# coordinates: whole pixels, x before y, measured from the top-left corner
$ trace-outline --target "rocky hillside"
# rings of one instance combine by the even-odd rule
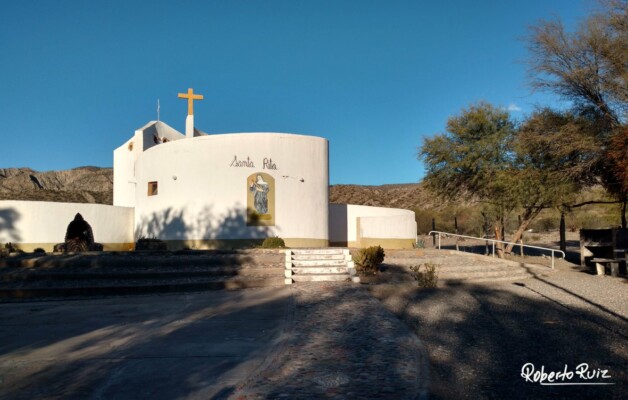
[[[86,167],[80,167],[75,169],[58,171],[38,172],[28,168],[16,168],[0,169],[0,200],[30,200],[64,202],[76,202],[112,204],[113,194],[113,172],[111,168]],[[432,207],[438,204],[426,191],[421,184],[392,184],[379,186],[335,185],[330,186],[330,202],[339,203],[402,208],[410,209],[420,207]]]
[[[0,169],[0,200],[29,200],[63,202],[74,202],[112,204],[113,198],[113,172],[111,168],[86,167],[80,167],[75,169],[58,171],[38,172],[28,168],[16,168]]]
[[[410,209],[419,208],[429,208],[436,207],[439,203],[425,188],[422,184],[390,184],[378,186],[342,185],[332,185],[330,188],[330,202],[335,203],[352,204]]]

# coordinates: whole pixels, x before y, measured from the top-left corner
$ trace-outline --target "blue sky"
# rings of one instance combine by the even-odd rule
[[[443,131],[447,118],[474,102],[482,100],[514,109],[514,116],[521,118],[537,104],[555,104],[556,98],[532,92],[526,84],[524,40],[528,26],[543,18],[560,17],[570,28],[594,6],[589,0],[466,1],[462,0],[420,1],[370,0],[207,1],[4,1],[0,18],[0,120],[2,127],[0,167],[30,167],[37,170],[65,169],[87,165],[111,167],[113,151],[145,123],[156,118],[157,98],[161,105],[161,120],[184,133],[187,103],[176,95],[191,87],[206,98],[195,104],[195,127],[208,133],[257,132],[288,132],[327,137],[330,142],[330,183],[378,184],[420,182],[424,173],[423,164],[416,159],[416,149],[424,138]]]

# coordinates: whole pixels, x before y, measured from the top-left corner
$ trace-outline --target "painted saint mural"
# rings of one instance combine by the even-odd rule
[[[258,174],[256,177],[256,180],[249,185],[249,190],[254,193],[254,208],[257,213],[262,215],[268,213],[268,197],[269,187],[268,183],[264,180],[262,176]]]
[[[275,224],[274,211],[275,183],[273,177],[268,174],[259,172],[251,175],[247,178],[247,225],[252,226],[272,226]]]

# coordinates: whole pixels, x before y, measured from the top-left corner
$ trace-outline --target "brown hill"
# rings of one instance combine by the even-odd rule
[[[112,168],[87,167],[81,167],[69,170],[40,172],[27,168],[16,168],[0,169],[0,200],[23,200],[112,204],[113,194],[113,172]],[[330,202],[339,203],[411,209],[416,208],[429,208],[437,206],[439,202],[435,201],[421,184],[391,184],[379,186],[344,185],[331,185],[330,190]]]
[[[438,202],[427,190],[422,184],[390,184],[378,186],[344,185],[332,185],[330,188],[330,202],[335,203],[388,207],[408,209],[421,208],[431,208],[436,206]]]
[[[40,172],[27,168],[16,168],[0,169],[0,200],[26,200],[64,202],[80,202],[89,203],[112,204],[113,198],[113,170],[109,168],[103,168],[86,166],[68,170]]]

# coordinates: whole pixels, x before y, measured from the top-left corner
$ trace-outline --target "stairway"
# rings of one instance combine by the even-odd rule
[[[388,251],[384,263],[390,267],[398,267],[409,276],[410,272],[409,266],[430,263],[439,265],[438,270],[439,281],[446,282],[490,282],[519,280],[551,274],[555,271],[545,266],[530,264],[523,264],[518,262],[470,253],[466,253],[450,250],[423,249],[419,250],[407,251],[402,250],[396,251]],[[413,255],[413,251],[418,253]]]
[[[348,249],[336,248],[322,248],[318,249],[290,249],[285,251],[285,284],[291,284],[294,282],[314,282],[345,281],[359,283],[360,280],[356,273],[355,267]]]
[[[85,253],[50,255],[27,255],[0,259],[0,302],[6,299],[49,298],[74,296],[109,295],[119,295],[251,288],[283,285],[282,276],[284,257],[283,252],[275,250],[243,250],[236,251],[131,252],[127,253]]]

